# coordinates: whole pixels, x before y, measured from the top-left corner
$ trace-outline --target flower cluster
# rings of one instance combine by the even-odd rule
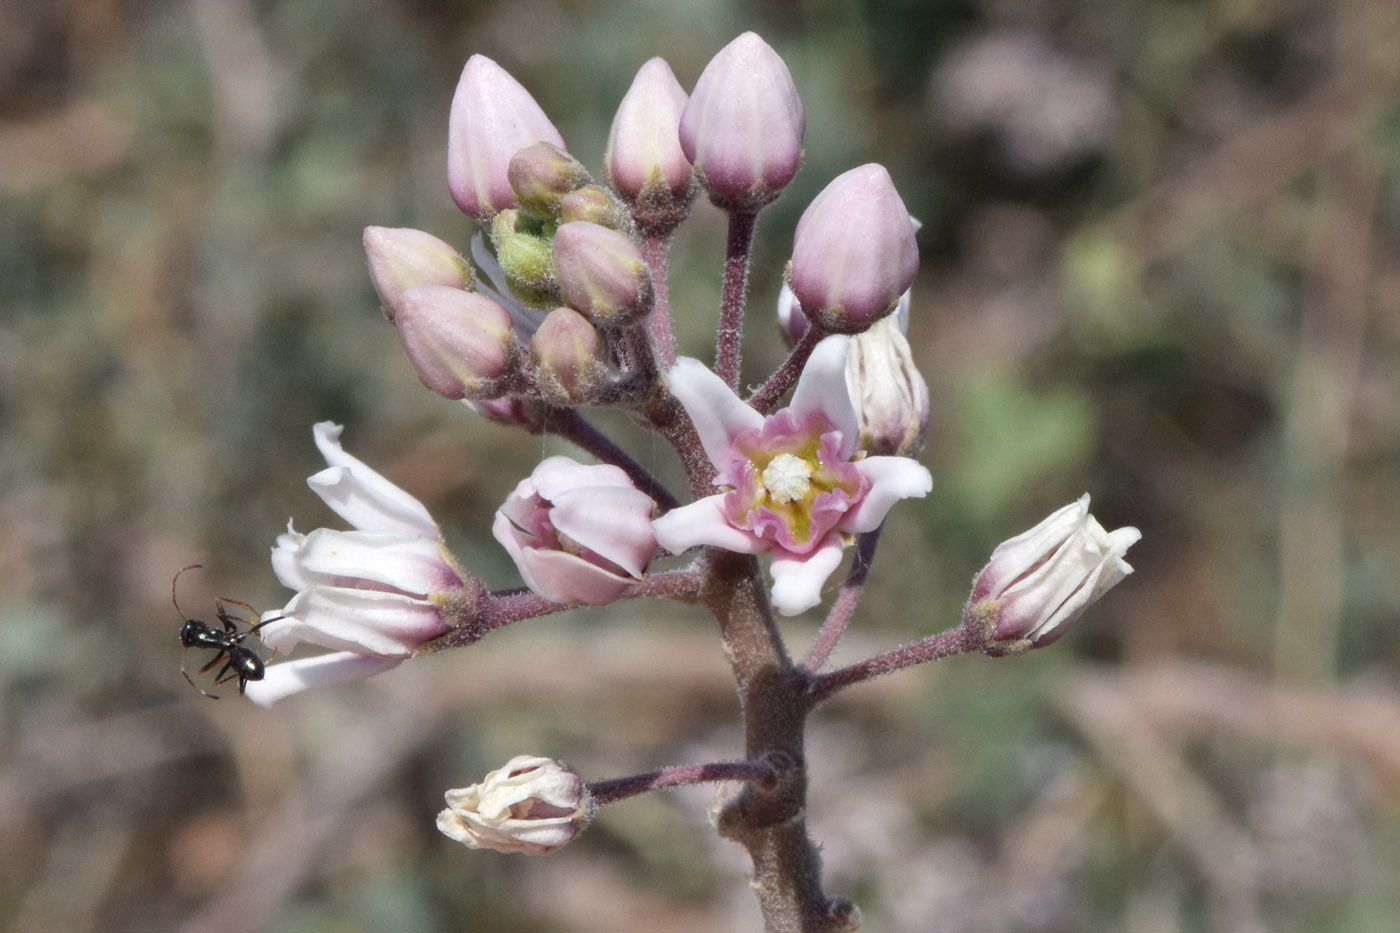
[[[286,652],[303,641],[331,652],[271,665],[246,693],[264,705],[310,686],[375,674],[412,656],[475,643],[499,627],[569,609],[651,596],[704,607],[715,616],[744,698],[750,747],[747,760],[682,766],[592,785],[550,758],[519,755],[475,785],[449,792],[438,828],[469,847],[543,855],[569,842],[589,824],[597,805],[649,790],[706,780],[738,780],[761,801],[735,803],[716,818],[722,832],[750,846],[765,873],[785,870],[758,857],[773,824],[789,825],[803,809],[802,717],[833,691],[863,679],[965,650],[1004,655],[1053,642],[1091,604],[1132,570],[1123,560],[1137,529],[1106,531],[1088,514],[1088,496],[997,548],[976,583],[959,626],[840,669],[822,670],[858,604],[883,525],[897,502],[929,495],[933,476],[917,460],[928,434],[929,392],[905,333],[916,320],[910,290],[918,271],[917,226],[882,165],[860,165],[836,177],[812,201],[797,223],[777,313],[791,354],[751,395],[740,392],[739,364],[752,234],[760,212],[782,194],[802,166],[805,110],[785,63],[759,36],[746,32],[714,56],[688,95],[664,60],[645,63],[616,110],[599,183],[578,160],[530,93],[494,61],[475,54],[463,69],[448,119],[447,183],[452,199],[481,229],[464,253],[426,231],[370,227],[363,235],[371,281],[408,358],[426,388],[492,419],[572,443],[594,462],[552,455],[516,484],[496,513],[491,532],[515,564],[524,586],[491,591],[446,550],[441,532],[421,502],[342,449],[337,424],[316,424],[314,438],[328,465],[308,482],[352,530],[286,531],[272,550],[275,575],[296,595],[258,630],[267,646]],[[713,366],[676,352],[667,281],[669,240],[702,190],[730,221]],[[591,408],[616,408],[671,447],[684,471],[689,500],[677,495],[584,415]],[[772,613],[801,614],[826,602],[831,605],[805,661],[793,662]],[[838,904],[805,905],[765,900],[771,928],[788,928],[801,916],[854,916]],[[761,888],[810,892],[812,885],[765,875]],[[848,576],[833,599],[829,582],[853,549]]]

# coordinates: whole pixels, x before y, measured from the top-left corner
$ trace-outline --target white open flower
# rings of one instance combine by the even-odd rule
[[[437,828],[447,836],[473,849],[493,849],[500,852],[539,855],[549,854],[575,838],[592,820],[593,804],[583,780],[561,763],[548,758],[520,754],[484,778],[482,782],[463,788],[448,790],[445,795],[448,806],[437,818]]]
[[[314,426],[315,441],[329,466],[308,479],[308,484],[331,509],[355,527],[349,531],[320,528],[303,535],[289,525],[272,550],[272,564],[279,581],[297,593],[259,633],[266,646],[286,652],[302,641],[343,653],[335,660],[305,659],[270,666],[264,681],[250,684],[246,695],[264,706],[308,686],[377,673],[412,655],[420,645],[451,630],[433,595],[468,586],[444,546],[438,529],[423,503],[344,450],[339,440],[342,427],[325,421]]]
[[[1142,537],[1137,528],[1127,527],[1108,532],[1089,513],[1089,497],[1087,493],[1077,501],[1057,511],[1032,529],[999,545],[976,580],[964,616],[985,626],[993,642],[1003,643],[1024,640],[1037,647],[1052,643],[1091,604],[1134,570],[1122,559],[1128,548]]]

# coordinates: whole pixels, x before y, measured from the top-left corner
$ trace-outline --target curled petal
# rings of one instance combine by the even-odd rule
[[[615,600],[636,580],[624,575],[613,573],[580,557],[563,551],[532,548],[523,548],[519,553],[516,564],[528,586],[536,593],[554,602],[569,604],[605,605]]]
[[[693,547],[709,545],[740,553],[755,554],[767,550],[768,543],[750,532],[734,526],[730,521],[724,508],[725,494],[718,494],[672,510],[652,522],[652,529],[658,543],[672,554],[678,554]]]
[[[566,492],[577,489],[595,487],[634,488],[632,481],[622,469],[610,464],[582,464],[565,456],[554,456],[546,459],[539,464],[526,482],[534,492],[544,499],[553,501]]]
[[[334,685],[373,676],[398,665],[402,659],[380,657],[348,652],[338,652],[319,656],[278,663],[267,666],[263,680],[248,682],[246,689],[246,697],[258,705],[267,707],[280,700],[307,689]]]
[[[330,586],[317,586],[297,593],[281,612],[286,617],[270,623],[259,633],[268,646],[280,651],[289,650],[297,643],[304,642],[327,648],[394,658],[408,657],[422,644],[447,632],[449,627],[432,601],[384,591]]]
[[[822,587],[829,576],[840,564],[843,553],[843,543],[839,534],[827,534],[818,547],[802,556],[774,549],[770,570],[773,579],[772,600],[774,607],[784,615],[795,615],[820,603]]]
[[[344,451],[339,440],[343,427],[330,422],[315,424],[313,431],[316,443],[330,467],[309,478],[308,484],[334,512],[359,529],[375,531],[401,531],[432,539],[440,539],[440,534],[427,509],[421,502],[358,459]]]
[[[857,462],[856,467],[871,483],[870,488],[859,504],[845,514],[839,526],[841,531],[854,534],[872,531],[879,527],[895,502],[905,498],[923,498],[932,488],[932,477],[927,469],[909,458],[894,456],[878,456]]]
[[[550,513],[550,520],[558,532],[619,566],[634,578],[641,578],[656,546],[651,527],[652,501],[650,497],[629,485],[626,489],[605,487],[569,490],[552,497],[554,507]]]
[[[723,380],[698,360],[681,357],[669,371],[670,390],[689,414],[708,457],[717,468],[722,469],[728,465],[734,437],[745,431],[762,429],[764,417],[739,398]],[[844,367],[841,378],[844,387]]]

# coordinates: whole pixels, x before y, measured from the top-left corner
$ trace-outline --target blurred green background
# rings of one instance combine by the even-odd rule
[[[1015,659],[958,658],[849,690],[812,720],[812,821],[833,891],[856,899],[872,931],[1394,930],[1400,907],[1400,11],[1390,0],[1125,0],[570,2],[24,0],[0,9],[0,921],[6,930],[729,930],[757,923],[742,850],[716,840],[705,822],[713,788],[651,796],[608,809],[580,841],[546,860],[467,852],[434,831],[443,789],[468,784],[520,751],[565,758],[591,780],[739,753],[736,700],[711,622],[699,613],[642,603],[530,623],[365,683],[296,698],[270,710],[198,697],[183,681],[169,579],[183,565],[182,606],[207,618],[214,594],[280,606],[266,551],[290,514],[306,529],[336,521],[303,485],[318,465],[309,426],[322,418],[343,422],[347,447],[429,503],[455,548],[494,587],[519,581],[488,533],[490,513],[552,443],[490,425],[421,388],[378,310],[359,244],[364,225],[417,226],[465,248],[475,227],[452,207],[443,179],[446,115],[461,64],[475,51],[494,57],[534,92],[581,160],[598,169],[613,109],[646,58],[663,55],[686,87],[734,34],[756,29],[788,60],[809,115],[804,171],[760,223],[744,375],[756,383],[783,353],[769,317],[796,216],[834,174],[866,161],[884,162],[923,227],[910,337],[932,393],[930,498],[893,511],[864,606],[836,658],[850,660],[953,624],[971,576],[996,544],[1087,490],[1103,523],[1141,527],[1132,576],[1051,649]],[[685,352],[711,353],[724,226],[704,205],[676,242],[673,304]],[[642,461],[674,478],[665,447],[618,429]],[[816,614],[787,627],[797,652],[815,630]]]

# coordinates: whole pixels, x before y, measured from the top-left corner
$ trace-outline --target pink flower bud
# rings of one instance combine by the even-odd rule
[[[481,783],[445,792],[448,807],[436,818],[439,831],[470,848],[531,855],[547,855],[571,841],[586,828],[593,816],[594,804],[582,779],[560,762],[540,757],[525,755],[513,757],[505,766],[489,773]]]
[[[596,325],[604,328],[622,326],[635,322],[651,310],[654,298],[650,272],[639,250],[627,236],[601,225],[583,222],[560,225],[553,240],[553,255],[561,296],[566,303],[580,312]]]
[[[453,198],[463,212],[480,220],[516,203],[508,175],[510,161],[517,151],[542,140],[563,148],[563,139],[528,91],[495,62],[478,53],[466,63],[453,98],[449,118],[447,168],[448,185]]]
[[[518,350],[509,313],[496,302],[480,294],[436,285],[424,285],[409,289],[401,295],[396,327],[409,357],[426,387],[449,399],[460,399],[468,396],[489,397],[498,394],[503,384],[516,367]]]
[[[560,307],[550,312],[530,339],[531,355],[537,366],[540,386],[546,397],[555,399],[562,404],[581,404],[592,396],[606,370],[603,337],[589,321],[572,308]]]
[[[656,546],[650,523],[654,502],[637,488],[620,468],[607,464],[585,465],[558,455],[544,460],[527,479],[520,483],[497,512],[492,532],[514,560],[527,586],[536,593],[554,602],[602,605],[612,601],[643,576]]]
[[[687,96],[666,62],[657,56],[642,66],[620,104],[611,127],[604,169],[613,187],[643,221],[668,219],[675,223],[684,216],[696,191],[694,171],[680,145],[678,131]]]
[[[1012,649],[1044,646],[1056,640],[1087,608],[1134,569],[1122,559],[1127,549],[1142,537],[1137,528],[1125,527],[1107,533],[1089,512],[1089,495],[1059,510],[1032,529],[999,545],[975,581],[964,616],[964,624],[975,626],[992,648]]]
[[[562,149],[547,142],[539,142],[520,150],[511,158],[508,173],[511,186],[521,210],[541,220],[557,220],[559,200],[565,195],[591,182],[591,178],[585,167]]]
[[[789,282],[805,314],[829,330],[856,334],[895,309],[901,295],[910,287],[917,273],[919,260],[913,222],[885,169],[873,162],[840,175],[815,197],[797,224]]]
[[[860,425],[860,447],[869,454],[916,457],[923,447],[930,411],[930,401],[927,385],[914,363],[911,349],[894,314],[890,315],[851,339],[851,347],[846,366],[846,380]]]
[[[370,275],[387,317],[393,322],[399,297],[406,290],[418,285],[431,284],[470,290],[473,286],[474,276],[470,264],[449,245],[431,234],[411,228],[388,228],[372,226],[365,229],[363,238]]]
[[[716,204],[727,209],[754,210],[775,199],[791,181],[800,167],[805,120],[803,107],[788,68],[775,51],[753,32],[747,32],[729,43],[706,65],[679,120],[679,139],[683,151]]]

